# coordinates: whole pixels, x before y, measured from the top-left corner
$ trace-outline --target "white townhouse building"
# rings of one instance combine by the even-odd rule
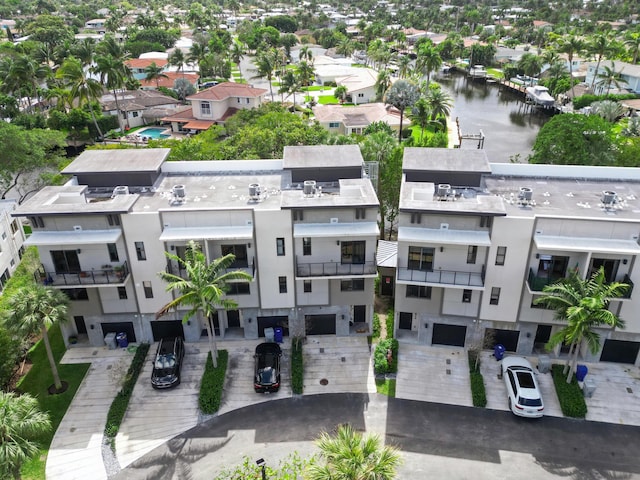
[[[395,330],[400,341],[461,346],[501,343],[509,350],[525,355],[545,352],[544,346],[562,324],[554,318],[554,312],[533,304],[545,286],[567,276],[576,268],[582,278],[588,278],[596,270],[603,266],[608,280],[628,283],[631,287],[625,297],[611,301],[610,309],[627,322],[624,329],[600,328],[601,349],[595,356],[583,345],[581,349],[582,358],[589,361],[612,361],[640,365],[640,294],[633,287],[640,279],[640,265],[636,265],[640,251],[640,171],[627,168],[509,164],[489,164],[484,150],[405,148],[400,203],[395,282]],[[569,346],[559,346],[553,354],[564,355]]]
[[[42,264],[36,280],[65,291],[72,300],[70,314],[74,321],[62,326],[65,337],[76,334],[80,344],[102,345],[106,334],[125,332],[130,341],[152,341],[167,336],[183,335],[187,341],[206,340],[206,325],[195,318],[184,324],[180,321],[186,311],[177,311],[156,319],[156,312],[174,296],[158,273],[166,270],[182,275],[179,265],[166,257],[165,251],[183,257],[189,240],[199,243],[209,261],[231,252],[235,255],[234,269],[241,269],[252,275],[252,281],[233,283],[227,296],[238,303],[237,310],[220,310],[209,320],[221,338],[262,338],[265,328],[282,327],[285,335],[333,334],[338,335],[369,334],[373,314],[376,243],[379,235],[377,220],[379,202],[371,182],[364,174],[364,163],[357,145],[337,146],[286,147],[282,160],[167,162],[168,149],[145,149],[85,151],[62,171],[72,179],[64,186],[45,187],[11,214],[29,219],[34,231],[26,243],[38,247]]]
[[[0,293],[4,290],[5,284],[19,265],[23,250],[23,246],[25,239],[25,234],[19,219],[10,216],[18,204],[13,200],[0,200]]]

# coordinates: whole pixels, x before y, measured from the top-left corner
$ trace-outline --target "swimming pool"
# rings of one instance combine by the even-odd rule
[[[136,134],[141,137],[146,137],[154,139],[161,139],[170,138],[170,134],[162,133],[168,130],[167,128],[157,127],[151,127],[136,131]]]

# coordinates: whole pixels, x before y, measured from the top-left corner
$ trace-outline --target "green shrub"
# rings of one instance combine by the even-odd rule
[[[389,308],[386,319],[386,338],[391,339],[389,338],[394,338],[394,312],[393,308]]]
[[[473,405],[476,407],[486,407],[487,400],[486,399],[486,392],[483,377],[480,371],[480,360],[477,361],[480,352],[475,350],[470,350],[468,353],[468,357],[470,373],[470,381]]]
[[[397,362],[399,345],[397,340],[392,338],[388,338],[383,340],[377,344],[374,354],[374,370],[376,374],[396,373],[398,366]],[[389,348],[391,351],[391,358],[389,362],[388,353]]]
[[[143,367],[149,348],[149,344],[142,342],[138,347],[125,377],[124,385],[118,393],[112,403],[108,413],[105,428],[105,435],[108,439],[112,439],[116,436],[127,409],[129,401],[139,375]]]
[[[373,314],[372,336],[372,337],[376,339],[380,337],[381,327],[379,315],[376,313]]]
[[[638,98],[638,95],[634,94],[618,94],[602,95],[586,94],[573,99],[573,105],[574,109],[580,109],[590,105],[596,101],[609,100],[616,101],[632,99]]]
[[[571,383],[566,383],[566,376],[563,372],[563,365],[552,365],[552,371],[553,379],[556,391],[562,411],[565,416],[577,418],[585,418],[587,411],[587,407],[585,402],[583,393],[578,384],[574,375]]]
[[[202,378],[199,396],[199,406],[202,412],[206,414],[211,414],[215,412],[219,409],[221,402],[228,361],[228,352],[225,350],[218,350],[218,365],[214,369],[211,354],[208,354],[204,372]]]
[[[302,338],[296,337],[292,339],[291,368],[291,380],[292,390],[294,394],[303,394],[303,380],[304,376],[303,361],[303,347]]]

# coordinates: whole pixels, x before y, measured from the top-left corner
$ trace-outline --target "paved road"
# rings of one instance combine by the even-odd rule
[[[322,430],[330,430],[342,423],[350,423],[359,430],[381,434],[386,442],[399,446],[405,459],[399,478],[541,479],[552,478],[598,479],[608,478],[623,479],[640,478],[640,427],[635,427],[548,417],[533,421],[517,418],[507,412],[398,399],[366,394],[324,394],[284,399],[240,409],[217,417],[178,436],[133,463],[118,474],[117,479],[211,479],[224,468],[239,464],[245,455],[253,459],[263,457],[272,465],[293,451],[306,455],[314,450],[312,442]]]

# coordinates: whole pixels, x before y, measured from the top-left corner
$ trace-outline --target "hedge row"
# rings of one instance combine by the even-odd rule
[[[397,373],[398,363],[397,361],[399,345],[397,340],[392,338],[388,338],[381,341],[376,345],[376,348],[374,354],[374,372],[378,374]],[[388,350],[391,350],[391,357],[389,359]]]
[[[393,308],[389,308],[386,319],[386,335],[387,339],[394,338],[394,312]]]
[[[602,95],[586,94],[573,99],[573,106],[575,110],[580,109],[590,105],[595,102],[605,100],[618,101],[638,98],[638,95],[634,94],[618,94]]]
[[[381,329],[380,318],[378,314],[374,312],[373,317],[372,334],[372,338],[376,339],[380,337]]]
[[[216,368],[213,367],[212,357],[210,353],[208,354],[204,372],[202,378],[199,396],[199,406],[202,412],[206,414],[210,414],[214,413],[219,409],[221,402],[228,361],[228,352],[225,350],[218,350],[218,364]]]
[[[587,407],[585,402],[583,393],[578,384],[574,375],[571,383],[566,383],[566,374],[563,373],[563,365],[552,365],[552,375],[556,391],[562,411],[565,416],[577,418],[585,418],[587,411]]]
[[[473,405],[476,407],[486,407],[487,401],[484,381],[480,369],[480,361],[477,357],[479,356],[479,351],[472,350],[474,351],[468,351],[468,356],[470,375],[470,381]]]
[[[128,407],[129,402],[139,374],[143,367],[149,348],[149,344],[145,343],[141,343],[138,347],[125,377],[124,385],[118,393],[112,403],[108,413],[105,428],[105,436],[109,439],[114,439],[118,432],[120,426]]]
[[[291,380],[292,390],[294,394],[303,394],[303,351],[302,353],[303,345],[302,338],[296,337],[292,339],[291,364]]]

